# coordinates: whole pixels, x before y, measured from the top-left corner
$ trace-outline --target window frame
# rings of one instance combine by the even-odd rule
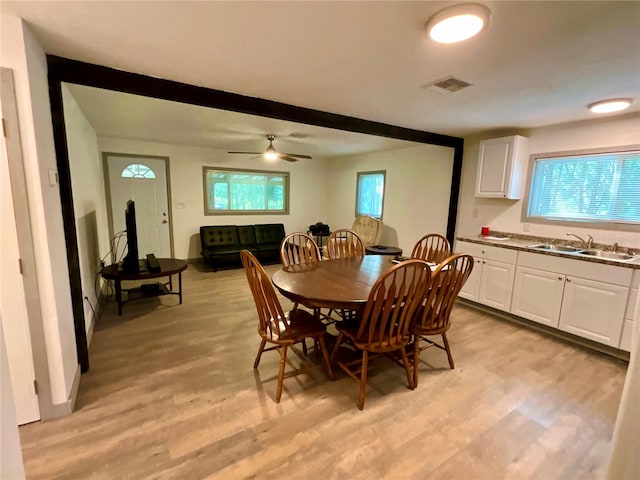
[[[248,215],[289,215],[290,181],[290,172],[286,171],[264,170],[252,169],[232,168],[212,166],[203,166],[203,204],[205,216],[225,216]],[[284,178],[284,210],[213,210],[209,209],[208,200],[208,186],[207,177],[209,172],[221,172],[254,175],[279,176]]]
[[[355,216],[364,215],[368,215],[379,220],[383,219],[386,190],[386,170],[377,170],[375,171],[365,171],[357,172],[356,177],[356,185],[355,208]],[[360,180],[361,176],[367,175],[371,175],[373,174],[381,174],[383,177],[383,190],[380,216],[376,218],[376,216],[358,212],[359,197],[360,185]]]
[[[599,221],[591,219],[587,220],[574,219],[576,220],[553,218],[548,218],[537,216],[529,216],[529,206],[531,199],[533,177],[536,160],[541,160],[553,158],[584,156],[606,154],[622,154],[638,150],[640,150],[640,144],[605,147],[586,149],[549,152],[530,154],[526,180],[524,201],[522,206],[521,219],[522,223],[531,223],[547,225],[583,227],[597,228],[601,230],[636,231],[640,232],[640,224],[616,220]]]

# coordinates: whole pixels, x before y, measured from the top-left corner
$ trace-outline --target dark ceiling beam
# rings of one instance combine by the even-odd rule
[[[417,130],[291,105],[279,102],[196,86],[124,71],[56,56],[47,55],[49,76],[61,82],[66,82],[191,104],[318,126],[411,141],[456,148],[464,141],[460,138]]]

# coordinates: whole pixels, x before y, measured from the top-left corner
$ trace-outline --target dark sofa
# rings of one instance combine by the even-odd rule
[[[279,261],[279,253],[280,245],[285,236],[284,224],[258,224],[254,225],[226,225],[204,226],[200,227],[201,253],[205,261],[216,271],[221,264],[238,264],[240,260],[240,252],[245,249],[250,251],[263,263],[270,263]]]

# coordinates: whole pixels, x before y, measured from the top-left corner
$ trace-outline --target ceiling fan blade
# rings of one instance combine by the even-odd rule
[[[226,153],[231,154],[249,154],[258,155],[262,155],[263,152],[255,152],[237,151],[229,151]]]
[[[308,155],[298,154],[284,153],[280,155],[286,155],[290,157],[294,157],[306,159],[312,159],[312,157]]]
[[[280,159],[291,162],[295,162],[299,160],[288,154],[280,154],[279,157]]]

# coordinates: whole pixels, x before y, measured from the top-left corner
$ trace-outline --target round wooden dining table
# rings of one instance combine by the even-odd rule
[[[359,310],[365,306],[372,287],[381,274],[390,269],[394,264],[389,256],[368,255],[360,258],[354,258],[334,259],[305,264],[289,266],[275,272],[272,276],[272,282],[282,295],[294,302],[299,303],[309,308],[325,308],[351,310]]]

